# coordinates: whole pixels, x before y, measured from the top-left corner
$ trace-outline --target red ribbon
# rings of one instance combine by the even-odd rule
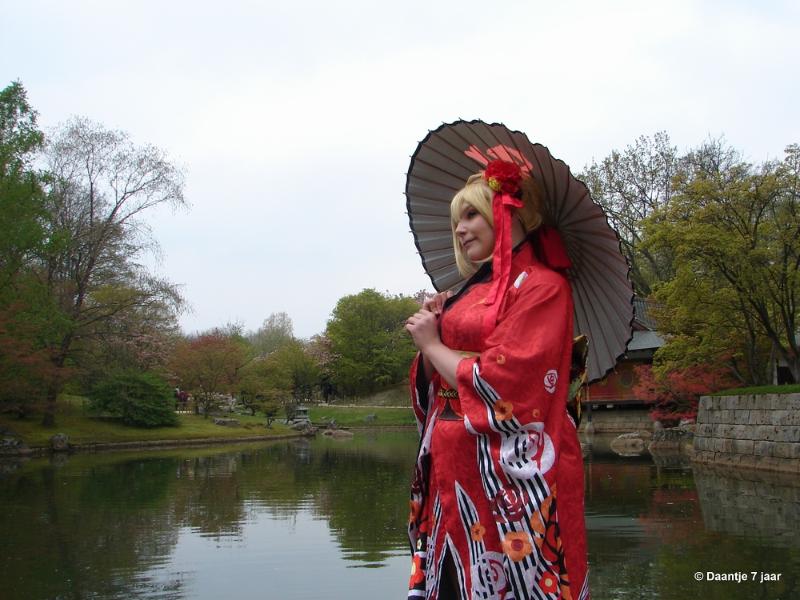
[[[496,191],[493,198],[493,209],[494,231],[495,236],[492,263],[492,275],[493,283],[485,301],[486,305],[490,307],[485,315],[483,325],[485,337],[493,331],[503,302],[498,302],[498,297],[503,298],[510,278],[512,254],[512,226],[513,222],[512,209],[524,206],[521,200],[513,196]]]
[[[496,192],[493,199],[493,211],[495,240],[494,245],[492,271],[492,285],[485,301],[488,308],[482,325],[485,338],[493,331],[502,308],[506,290],[509,284],[512,256],[512,243],[513,208],[520,208],[524,205],[521,200],[507,194]],[[558,231],[542,224],[537,231],[541,261],[549,268],[563,273],[573,266],[561,236]]]

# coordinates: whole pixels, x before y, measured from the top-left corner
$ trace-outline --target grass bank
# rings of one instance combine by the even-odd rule
[[[281,436],[295,432],[284,424],[275,422],[270,429],[266,429],[264,416],[230,415],[240,421],[240,427],[214,425],[213,419],[191,414],[180,414],[178,427],[137,428],[128,426],[116,421],[93,418],[86,411],[84,397],[64,395],[59,401],[55,429],[41,427],[41,416],[35,415],[21,420],[9,415],[0,414],[0,429],[10,430],[32,448],[49,447],[51,436],[57,433],[67,434],[72,445],[137,443],[148,444],[159,441],[189,442],[193,440],[231,440],[261,436]],[[400,398],[400,388],[381,393],[378,397],[360,398],[361,405],[331,406],[310,406],[309,416],[314,424],[324,424],[332,420],[341,427],[355,427],[414,426],[415,422],[410,408],[366,405],[372,401],[392,402]]]
[[[335,401],[337,405],[355,406],[384,407],[406,407],[410,406],[409,388],[407,383],[393,386],[366,396],[340,398]]]
[[[413,414],[410,408],[404,408],[373,406],[310,406],[309,411],[309,417],[315,425],[325,424],[333,419],[338,426],[347,427],[372,426],[414,426],[415,422]]]
[[[212,418],[205,419],[201,416],[180,414],[178,427],[137,428],[128,426],[118,422],[92,418],[82,409],[82,398],[73,396],[62,399],[56,417],[56,428],[43,428],[40,423],[41,416],[33,416],[22,420],[6,415],[0,415],[0,428],[12,431],[18,436],[31,448],[49,446],[50,437],[57,433],[63,433],[69,436],[70,444],[96,444],[138,442],[150,442],[166,440],[232,439],[259,436],[279,436],[293,432],[283,424],[273,423],[270,429],[265,428],[265,420],[263,416],[233,415],[240,421],[240,426],[235,427],[215,425]]]
[[[771,385],[751,387],[746,387],[720,391],[709,395],[714,396],[750,395],[767,394],[781,394],[800,393],[800,384],[794,384],[790,385]]]

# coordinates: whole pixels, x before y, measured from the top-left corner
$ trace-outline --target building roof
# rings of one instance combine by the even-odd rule
[[[649,310],[654,304],[642,298],[635,297],[633,302],[634,306],[635,323],[648,330],[652,331],[657,329],[657,325]]]
[[[633,336],[627,347],[628,352],[640,350],[656,349],[659,348],[665,344],[665,340],[657,333],[653,331],[634,331]]]

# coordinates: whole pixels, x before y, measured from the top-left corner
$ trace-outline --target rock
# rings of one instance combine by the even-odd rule
[[[624,456],[637,456],[645,450],[645,442],[641,434],[634,432],[620,435],[611,442],[610,446],[613,451],[619,455]]]
[[[52,450],[56,452],[61,452],[69,450],[69,439],[67,435],[62,433],[54,434],[50,439],[50,445]]]
[[[318,428],[308,424],[301,431],[301,432],[304,436],[311,437],[315,437],[318,432]]]
[[[14,451],[21,445],[21,441],[13,437],[8,436],[4,436],[0,441],[0,451]]]
[[[241,426],[240,421],[234,418],[229,418],[215,417],[213,420],[214,424],[222,426],[237,427]]]
[[[3,438],[0,438],[0,456],[14,456],[27,455],[33,453],[30,449],[21,439],[17,438],[14,433],[7,430],[1,430],[0,434]]]
[[[694,439],[694,434],[695,424],[680,427],[666,428],[655,431],[651,442],[648,447],[652,455],[656,451],[668,451],[687,452],[692,451],[692,447]],[[752,453],[752,447],[750,452]]]
[[[314,426],[309,422],[298,422],[292,423],[288,423],[289,427],[305,436],[311,437],[315,436],[319,432],[318,428]]]
[[[331,437],[335,439],[348,439],[353,437],[354,435],[352,432],[340,429],[327,429],[322,432],[323,436]]]

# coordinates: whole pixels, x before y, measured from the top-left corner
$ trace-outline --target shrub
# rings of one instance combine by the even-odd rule
[[[90,395],[90,409],[96,412],[101,412],[120,418],[125,424],[138,427],[178,426],[178,418],[174,411],[173,390],[159,377],[151,373],[125,372],[112,375],[97,384]]]

